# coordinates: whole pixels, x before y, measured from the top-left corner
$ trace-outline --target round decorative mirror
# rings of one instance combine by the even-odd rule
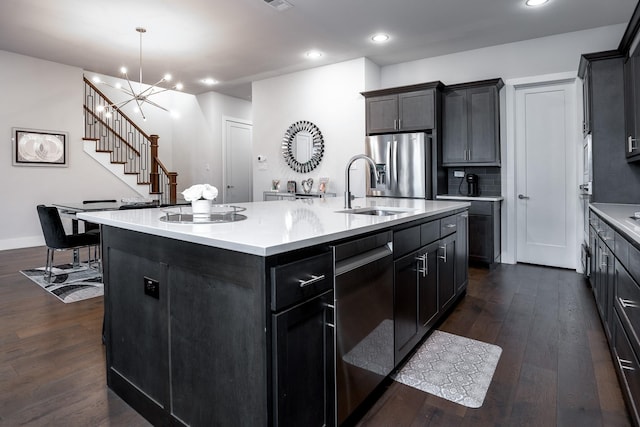
[[[282,148],[283,155],[287,163],[295,172],[306,173],[311,171],[317,167],[323,157],[324,149],[323,137],[318,127],[310,121],[299,121],[294,123],[288,128],[283,137]]]

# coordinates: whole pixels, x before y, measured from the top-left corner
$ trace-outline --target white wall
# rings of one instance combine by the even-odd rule
[[[262,191],[270,189],[272,179],[280,179],[282,189],[286,189],[286,180],[295,180],[300,188],[300,181],[310,177],[314,180],[313,191],[317,191],[320,176],[330,178],[327,191],[337,193],[337,197],[342,197],[344,190],[344,171],[348,159],[356,154],[363,153],[365,131],[364,98],[359,93],[367,89],[365,72],[373,66],[368,59],[362,58],[254,82],[252,88],[253,120],[253,180],[254,200],[262,200]],[[324,156],[318,168],[305,174],[295,172],[289,168],[284,159],[281,150],[283,136],[289,126],[299,120],[309,120],[319,128],[323,135],[325,146]],[[354,163],[351,181],[353,195],[364,196],[364,161]],[[257,155],[266,156],[266,170],[258,170]]]
[[[577,73],[580,56],[587,53],[616,49],[626,27],[624,24],[615,25],[501,45],[381,67],[380,87],[384,88],[439,80],[447,85],[465,82],[501,77],[505,80],[524,77],[569,72]]]
[[[0,50],[0,92],[4,100],[0,105],[0,134],[5,142],[0,152],[0,161],[2,173],[2,184],[0,188],[0,198],[3,202],[0,211],[0,250],[45,244],[35,208],[37,204],[46,204],[118,197],[133,197],[138,196],[118,179],[114,177],[83,151],[83,71],[77,68],[6,52]],[[60,131],[67,132],[68,168],[12,166],[11,127]]]
[[[83,73],[90,79],[95,75],[78,68],[11,53],[0,51],[0,88],[4,101],[0,106],[0,134],[5,135],[6,144],[0,152],[0,160],[3,183],[0,187],[0,199],[4,201],[0,214],[0,250],[42,245],[44,241],[35,208],[37,204],[52,204],[58,202],[77,202],[88,199],[107,199],[139,196],[83,151]],[[156,95],[154,100],[164,107],[178,112],[179,118],[173,119],[166,112],[150,106],[143,108],[148,121],[142,121],[129,105],[125,111],[147,134],[159,134],[159,156],[167,169],[178,172],[178,192],[197,182],[208,182],[221,187],[221,125],[223,115],[250,120],[252,103],[212,92],[199,96],[170,91]],[[68,133],[69,166],[65,168],[11,166],[11,127],[62,131]],[[115,102],[123,97],[117,91],[101,84],[100,89]],[[114,83],[120,79],[99,74],[102,80]],[[206,175],[199,166],[211,163],[210,171]]]
[[[252,118],[252,107],[251,102],[237,98],[226,96],[213,91],[197,96],[198,115],[202,116],[204,126],[200,126],[196,137],[187,141],[181,138],[181,149],[173,155],[178,164],[178,169],[182,171],[183,176],[180,184],[208,183],[217,187],[222,195],[223,175],[223,135],[225,130],[223,126],[223,117],[229,117],[251,122]],[[218,201],[222,200],[220,195]]]

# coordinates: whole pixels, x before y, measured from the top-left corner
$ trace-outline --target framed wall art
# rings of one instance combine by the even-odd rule
[[[68,163],[67,155],[67,142],[68,136],[66,132],[58,131],[50,131],[16,128],[12,128],[12,164],[15,166],[40,166],[67,167]]]

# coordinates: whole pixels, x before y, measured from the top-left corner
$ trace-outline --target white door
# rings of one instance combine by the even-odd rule
[[[223,184],[224,188],[223,203],[235,203],[252,201],[252,126],[248,123],[231,119],[224,119],[225,123],[225,139],[224,143],[225,157],[225,161],[223,165],[224,180]]]
[[[517,261],[529,263],[575,269],[576,251],[576,187],[575,180],[576,160],[574,143],[576,139],[575,89],[572,83],[516,88],[516,163]]]

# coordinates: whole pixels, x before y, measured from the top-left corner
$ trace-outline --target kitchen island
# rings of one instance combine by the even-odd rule
[[[352,212],[344,212],[340,199],[256,202],[240,204],[247,219],[238,222],[176,224],[160,220],[166,213],[158,209],[80,213],[79,218],[101,224],[103,268],[105,287],[105,334],[108,386],[155,425],[232,425],[236,426],[277,425],[336,425],[347,413],[340,403],[341,384],[336,394],[336,371],[342,363],[335,355],[345,344],[336,339],[347,318],[335,314],[334,285],[343,258],[363,263],[370,254],[385,246],[393,255],[386,299],[395,334],[392,344],[392,367],[396,367],[464,291],[467,279],[466,250],[466,214],[469,204],[464,202],[376,198],[354,199]],[[442,283],[428,293],[431,300],[420,290],[429,283],[427,272]],[[426,319],[418,309],[424,306],[432,310]],[[382,216],[357,213],[374,208]],[[402,307],[393,300],[411,302]]]

